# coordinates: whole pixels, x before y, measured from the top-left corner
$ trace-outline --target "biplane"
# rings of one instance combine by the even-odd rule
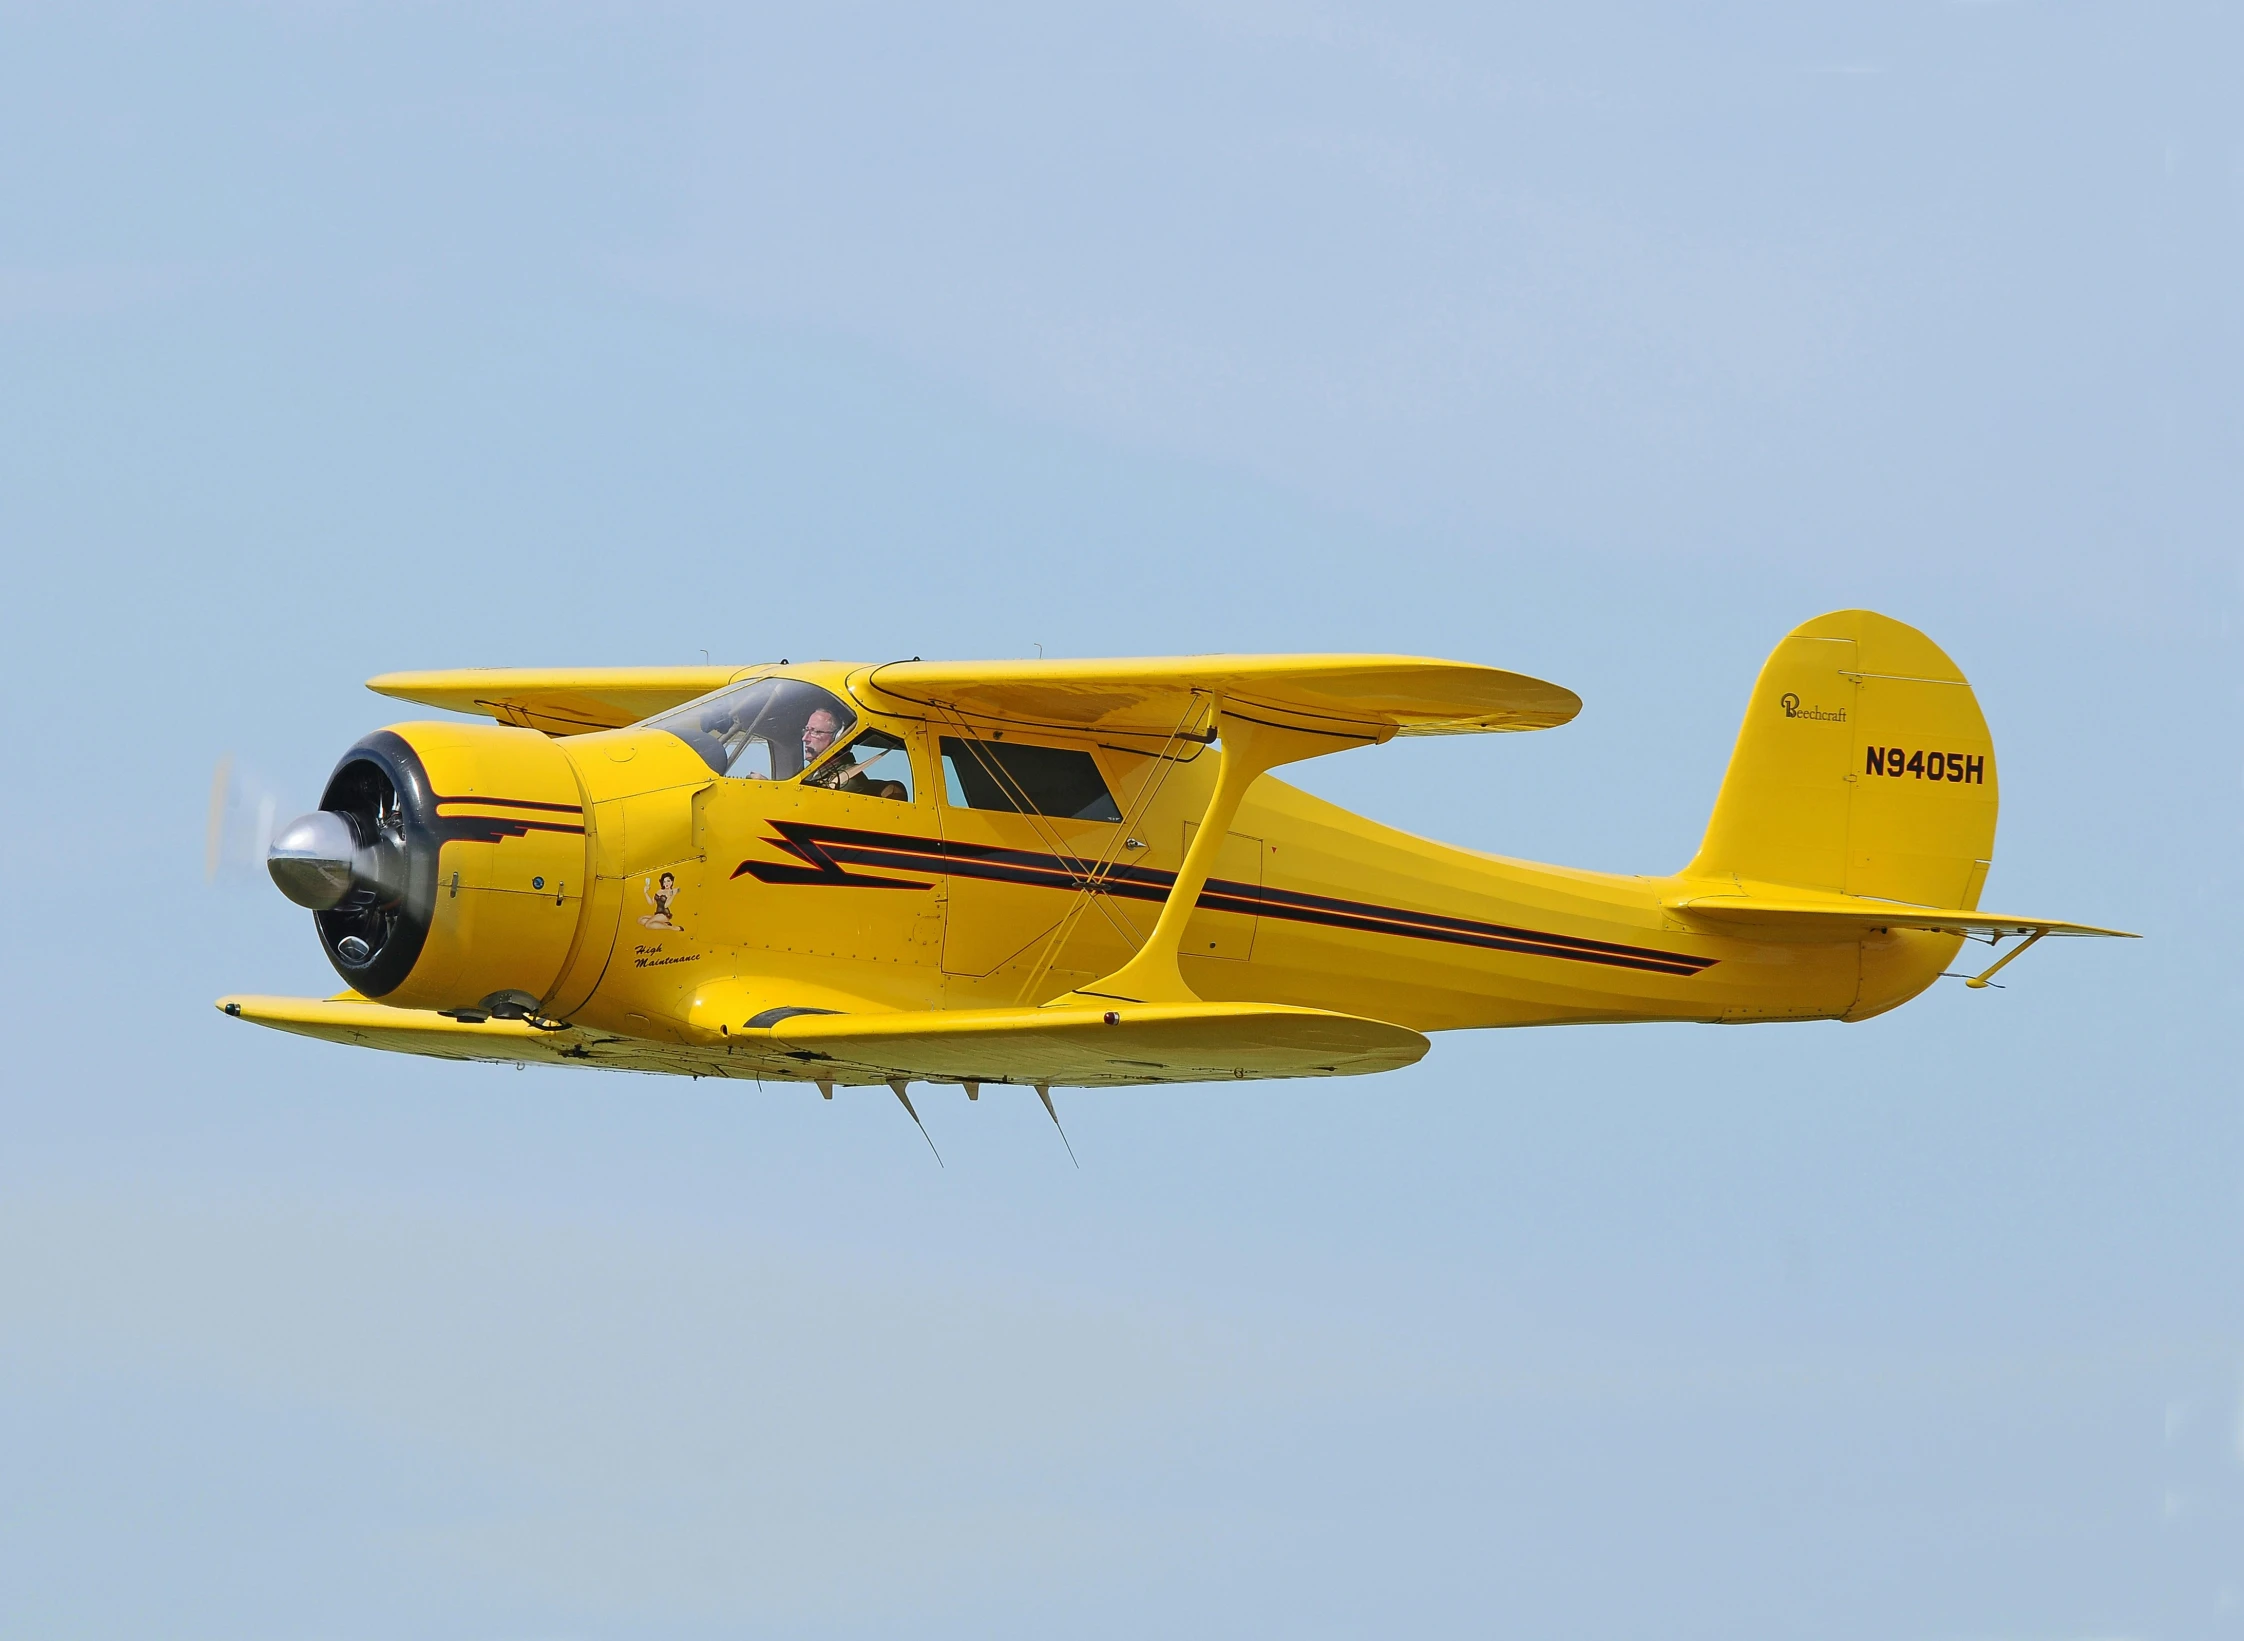
[[[276,836],[267,865],[280,890],[306,909],[345,991],[327,999],[229,996],[225,1014],[300,1034],[414,1054],[837,1086],[934,1084],[1086,1087],[1372,1073],[1418,1061],[1434,1030],[1595,1022],[1867,1020],[1911,999],[1948,971],[1965,939],[2017,940],[1972,986],[2045,937],[2122,932],[1978,909],[1998,819],[1996,756],[1972,688],[1946,654],[1913,627],[1858,609],[1809,620],[1780,642],[1759,675],[1700,849],[1672,876],[1621,876],[1530,863],[1408,836],[1281,783],[1275,768],[1400,736],[1542,731],[1571,721],[1581,704],[1568,689],[1488,665],[1388,656],[1323,655],[395,673],[370,681],[380,694],[495,722],[416,721],[370,733],[342,756],[315,811]]]

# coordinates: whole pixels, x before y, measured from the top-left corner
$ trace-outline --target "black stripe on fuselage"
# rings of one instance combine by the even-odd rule
[[[536,800],[519,800],[497,797],[474,796],[470,797],[437,797],[433,800],[438,809],[450,805],[478,805],[489,807],[581,814],[582,804]]]
[[[1260,916],[1386,933],[1401,933],[1416,938],[1510,950],[1527,950],[1579,960],[1633,967],[1652,967],[1683,975],[1698,974],[1717,960],[1577,936],[1562,935],[1429,912],[1412,911],[1289,890],[1212,881],[1209,888],[1220,890],[1217,909],[1251,911]],[[1210,904],[1205,891],[1199,904]]]
[[[431,829],[442,841],[496,843],[508,837],[522,837],[535,830],[583,836],[582,809],[580,805],[489,797],[449,797],[432,795],[433,821]],[[443,814],[446,806],[471,806],[567,813],[579,816],[575,824],[510,816]]]
[[[1165,901],[1175,881],[1175,873],[1117,863],[1100,868],[1096,862],[958,841],[775,821],[773,845],[807,863],[803,867],[743,861],[731,876],[751,875],[767,883],[921,889],[929,885],[845,871],[847,866],[870,866],[1073,891],[1083,890],[1148,902]],[[1209,879],[1196,903],[1201,908],[1301,923],[1689,977],[1714,965],[1716,959],[1214,878]]]
[[[583,825],[525,819],[509,816],[474,815],[438,815],[431,819],[430,829],[441,841],[496,843],[510,837],[522,837],[533,831],[549,832],[581,836],[585,833]]]
[[[941,871],[939,852],[932,865],[913,857],[898,858],[876,855],[861,847],[839,847],[832,840],[837,837],[878,838],[888,835],[852,832],[794,822],[771,821],[772,829],[780,835],[768,842],[806,864],[800,865],[743,861],[730,876],[752,875],[760,882],[776,884],[926,890],[930,883],[844,871],[845,864],[900,865],[912,870]],[[919,844],[921,840],[897,837],[896,842]]]

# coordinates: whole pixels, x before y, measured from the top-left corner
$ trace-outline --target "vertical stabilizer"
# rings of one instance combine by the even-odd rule
[[[1798,627],[1772,652],[1757,681],[1701,848],[1683,875],[1843,893],[1945,908],[1975,908],[1992,854],[1999,795],[1991,737],[1970,686],[1954,663],[1920,631],[1874,612],[1854,609],[1821,616]]]

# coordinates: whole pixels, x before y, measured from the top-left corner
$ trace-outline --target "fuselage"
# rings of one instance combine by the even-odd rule
[[[691,1044],[765,1010],[955,1009],[1045,1003],[1120,967],[1146,938],[1205,810],[1219,751],[1200,745],[1164,756],[1054,731],[967,732],[964,726],[873,715],[848,697],[846,666],[789,673],[847,706],[842,735],[865,774],[834,781],[823,747],[746,752],[733,732],[647,725],[551,740],[532,731],[453,724],[401,725],[441,812],[460,829],[445,846],[429,948],[399,1002],[456,1008],[462,989],[514,990],[545,1013],[631,1036]],[[1850,938],[1739,938],[1671,908],[1680,879],[1604,874],[1514,860],[1413,837],[1263,775],[1234,818],[1180,947],[1183,978],[1205,1000],[1280,1003],[1365,1015],[1421,1030],[1595,1022],[1862,1018],[1906,1001],[1942,971],[1958,945],[1953,935],[1897,932]],[[466,966],[446,975],[440,953],[450,944]]]

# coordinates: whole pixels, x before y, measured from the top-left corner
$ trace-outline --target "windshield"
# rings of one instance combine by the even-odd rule
[[[768,678],[732,687],[648,720],[643,727],[667,731],[686,741],[717,774],[750,779],[791,779],[830,749],[853,726],[856,716],[828,691],[797,679]]]

